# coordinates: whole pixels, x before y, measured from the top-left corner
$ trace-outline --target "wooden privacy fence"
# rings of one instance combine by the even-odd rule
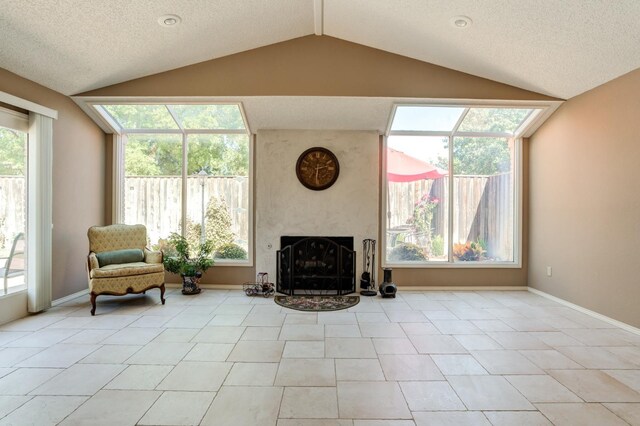
[[[25,230],[26,222],[26,181],[24,177],[20,176],[0,176],[0,250],[9,250],[15,235]]]
[[[492,176],[454,176],[454,205],[459,207],[454,212],[454,242],[477,241],[481,240],[487,242],[487,255],[507,260],[512,254],[514,216],[512,178],[510,173]],[[150,239],[154,242],[180,229],[182,184],[181,177],[167,176],[138,176],[124,178],[124,215],[126,223],[142,223],[147,225]],[[249,223],[249,183],[247,177],[206,177],[204,187],[200,185],[200,177],[190,176],[187,180],[187,216],[193,223],[200,223],[202,212],[202,191],[204,190],[205,210],[211,196],[225,201],[232,221],[232,230],[241,246],[248,241]],[[444,235],[446,243],[448,216],[446,190],[448,186],[448,176],[440,179],[400,183],[390,182],[388,196],[388,228],[402,227],[413,214],[414,206],[424,193],[441,200],[435,209],[432,224],[434,235]],[[19,232],[23,232],[26,219],[25,186],[25,177],[0,176],[0,248],[14,237]]]
[[[141,223],[146,225],[150,240],[155,243],[161,238],[165,238],[172,232],[178,232],[181,227],[182,193],[182,178],[177,176],[137,176],[125,178],[124,187],[124,217],[126,223]],[[231,219],[232,231],[236,238],[236,243],[246,247],[248,239],[249,223],[249,190],[247,177],[227,177],[211,176],[205,177],[203,186],[199,177],[188,176],[187,181],[187,189],[186,193],[187,201],[187,220],[200,225],[202,218],[202,197],[204,191],[204,206],[205,212],[211,196],[225,202]]]
[[[513,200],[512,175],[508,173],[494,176],[454,176],[453,189],[453,203],[454,207],[453,224],[453,242],[485,241],[487,250],[487,256],[503,260],[512,260],[513,246],[514,205]],[[388,207],[387,211],[388,229],[398,229],[407,228],[407,220],[413,216],[414,207],[425,193],[440,200],[434,211],[432,223],[433,235],[444,235],[445,245],[448,241],[448,207],[447,190],[449,183],[449,177],[433,180],[423,180],[411,182],[390,182],[387,199]]]
[[[146,225],[150,239],[154,244],[160,238],[166,238],[170,233],[179,231],[181,226],[182,192],[182,182],[180,177],[166,176],[151,177],[147,176],[125,177],[124,188],[124,218],[126,223],[141,223]],[[202,194],[204,189],[205,210],[212,195],[224,201],[227,206],[232,224],[232,231],[236,237],[236,242],[246,246],[248,239],[249,222],[248,201],[248,177],[223,177],[211,176],[204,179],[204,187],[200,183],[199,177],[187,177],[187,217],[190,221],[200,224],[202,217]],[[26,217],[26,196],[25,178],[17,176],[0,176],[0,250],[10,244],[16,234],[25,230]]]

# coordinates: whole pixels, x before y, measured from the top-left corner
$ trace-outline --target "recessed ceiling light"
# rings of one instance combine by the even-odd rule
[[[450,22],[454,27],[459,28],[467,28],[471,26],[472,25],[472,21],[469,17],[460,15],[461,16],[455,16],[451,18]]]
[[[162,26],[167,27],[174,27],[178,25],[181,21],[181,19],[179,16],[171,14],[167,14],[169,15],[164,15],[159,17],[158,19],[158,23]]]

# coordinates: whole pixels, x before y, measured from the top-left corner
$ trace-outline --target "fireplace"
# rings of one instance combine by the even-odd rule
[[[353,237],[281,236],[281,249],[277,251],[277,272],[276,287],[277,291],[288,295],[315,294],[321,295],[326,294],[342,295],[355,292],[355,276],[356,254],[353,250]]]

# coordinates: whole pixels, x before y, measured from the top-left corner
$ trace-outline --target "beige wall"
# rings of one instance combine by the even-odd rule
[[[276,270],[276,250],[280,249],[280,236],[345,236],[354,238],[354,248],[357,253],[356,276],[360,277],[362,270],[362,240],[368,238],[376,238],[378,230],[378,174],[379,145],[377,131],[264,130],[257,133],[256,168],[256,237],[257,270],[268,272],[275,282]],[[329,188],[322,191],[309,190],[298,181],[295,170],[296,163],[302,151],[315,146],[322,146],[332,151],[336,156],[340,165],[339,179]]]
[[[636,70],[566,102],[531,138],[530,239],[529,285],[535,288],[636,327],[640,327],[640,276],[638,266],[638,255],[640,244],[640,194],[638,182],[638,169],[640,162],[640,70]],[[546,266],[552,266],[552,277],[546,276]]]
[[[87,288],[85,261],[88,250],[87,230],[91,225],[104,224],[105,216],[105,136],[101,129],[68,97],[0,68],[0,90],[58,111],[58,118],[53,123],[53,299],[60,298]]]
[[[529,100],[545,100],[554,99],[543,95],[409,58],[330,37],[307,36],[122,83],[82,94],[90,96],[337,96],[485,99]],[[515,269],[396,269],[394,279],[401,285],[458,285],[525,286],[527,279],[526,246],[526,220],[525,216],[523,267]],[[228,267],[215,267],[202,279],[205,284],[238,284],[255,278],[256,268]],[[169,282],[177,282],[177,276],[168,276]],[[256,151],[260,156],[260,147]]]
[[[450,98],[473,99],[546,100],[554,99],[540,94],[413,59],[331,37],[311,35],[141,78],[84,93],[81,95],[110,96],[340,96]]]

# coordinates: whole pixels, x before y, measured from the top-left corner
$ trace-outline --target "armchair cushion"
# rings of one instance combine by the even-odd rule
[[[119,250],[107,251],[99,253],[95,253],[100,267],[116,264],[125,264],[144,261],[145,255],[141,249],[123,249]]]
[[[162,264],[150,264],[142,262],[131,262],[133,263],[119,264],[112,264],[101,267],[100,268],[91,270],[90,274],[91,278],[109,278],[131,276],[135,276],[156,273],[163,273],[164,269]]]

